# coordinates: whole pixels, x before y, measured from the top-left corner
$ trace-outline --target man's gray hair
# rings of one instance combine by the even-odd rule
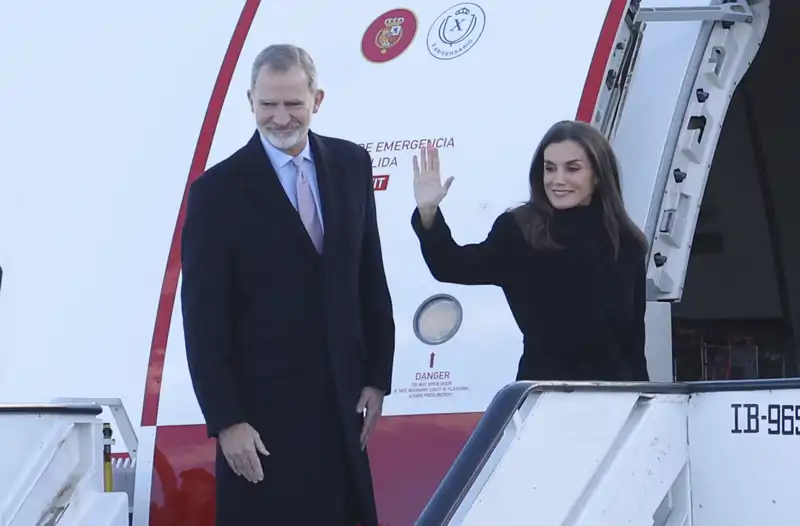
[[[308,77],[309,90],[314,93],[317,89],[317,74],[315,65],[313,60],[308,52],[302,48],[291,44],[275,44],[267,47],[260,52],[254,60],[251,75],[251,90],[254,86],[258,75],[262,68],[266,67],[269,71],[279,73],[284,73],[296,66],[300,66]]]

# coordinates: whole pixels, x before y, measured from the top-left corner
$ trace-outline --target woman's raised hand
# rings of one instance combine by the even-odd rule
[[[414,179],[413,177],[414,194],[418,210],[425,215],[435,214],[439,204],[446,195],[454,178],[450,176],[443,184],[441,179],[438,149],[430,145],[421,148],[419,159],[415,154],[413,161]]]

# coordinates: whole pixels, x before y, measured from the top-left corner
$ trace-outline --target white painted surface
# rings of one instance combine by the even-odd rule
[[[800,389],[771,389],[685,394],[640,395],[577,385],[578,389],[573,393],[552,392],[546,387],[531,396],[532,404],[525,403],[517,415],[517,419],[494,452],[474,491],[470,491],[450,524],[477,525],[488,524],[554,526],[583,526],[612,525],[649,526],[656,524],[692,526],[795,526],[796,489],[800,484]]]
[[[128,522],[128,496],[123,492],[105,493],[103,482],[103,449],[102,422],[93,415],[38,413],[12,413],[0,411],[0,486],[0,526],[30,526],[59,515],[59,508],[67,509],[57,524],[67,526],[126,526]]]
[[[645,315],[646,331],[645,353],[650,381],[657,382],[674,382],[672,347],[672,305],[669,303],[652,301],[647,303]]]
[[[149,526],[149,520],[151,504],[151,494],[154,472],[154,462],[156,431],[157,427],[142,427],[138,435],[139,443],[139,454],[136,465],[135,478],[135,489],[133,497],[133,522],[132,526]]]
[[[694,518],[696,526],[750,526],[754,525],[791,526],[797,524],[797,490],[800,486],[800,390],[766,391],[702,394],[694,396],[689,404],[690,414],[689,437],[691,448],[691,470]],[[738,412],[739,424],[735,422],[734,411]],[[734,408],[738,403],[745,407]],[[742,433],[733,432],[738,427]],[[748,419],[748,411],[754,416]]]
[[[535,524],[542,526],[617,524],[646,524],[645,519],[650,519],[688,460],[686,429],[685,396],[642,397],[637,393],[576,392],[572,393],[543,392],[528,415],[520,415],[524,422],[514,438],[500,454],[502,458],[475,500],[466,503],[451,523],[466,526],[492,524],[514,525]]]
[[[5,169],[0,174],[0,261],[5,271],[0,299],[0,401],[48,400],[57,397],[121,397],[134,423],[139,426],[148,358],[167,254],[199,129],[219,67],[242,5],[238,2],[213,2],[198,10],[195,2],[182,0],[166,3],[153,1],[124,6],[96,2],[0,3],[0,19],[9,30],[0,31],[0,61],[5,65],[0,90],[0,150]]]

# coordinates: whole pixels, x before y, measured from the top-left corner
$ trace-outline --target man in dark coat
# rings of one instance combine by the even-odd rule
[[[263,525],[334,526],[378,526],[366,442],[381,413],[384,396],[390,392],[395,334],[391,300],[383,268],[369,153],[354,143],[309,132],[309,125],[325,94],[318,88],[313,61],[305,51],[289,44],[266,47],[255,59],[248,96],[258,129],[246,145],[204,173],[190,188],[182,239],[183,279],[181,291],[187,358],[195,393],[205,419],[209,436],[217,438],[217,526]]]

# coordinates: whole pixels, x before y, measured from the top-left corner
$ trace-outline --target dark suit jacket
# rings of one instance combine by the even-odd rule
[[[317,253],[298,215],[284,191],[256,132],[246,145],[202,175],[189,190],[182,244],[183,281],[181,291],[187,358],[194,388],[210,437],[236,422],[247,422],[256,427],[272,455],[265,461],[265,470],[275,476],[258,485],[266,492],[272,485],[272,495],[284,494],[272,507],[290,506],[292,484],[310,484],[305,493],[331,491],[328,484],[308,478],[324,471],[340,487],[344,476],[325,462],[326,448],[339,443],[352,461],[362,499],[372,500],[368,468],[357,443],[361,420],[354,410],[362,388],[369,385],[390,393],[395,333],[391,301],[385,276],[376,217],[370,156],[364,149],[351,142],[309,133],[319,184],[325,234],[323,254]],[[226,466],[217,465],[218,485],[224,477]],[[374,523],[373,513],[367,513],[364,525]],[[291,523],[304,523],[295,513]],[[307,501],[301,506],[313,508],[315,503]]]

